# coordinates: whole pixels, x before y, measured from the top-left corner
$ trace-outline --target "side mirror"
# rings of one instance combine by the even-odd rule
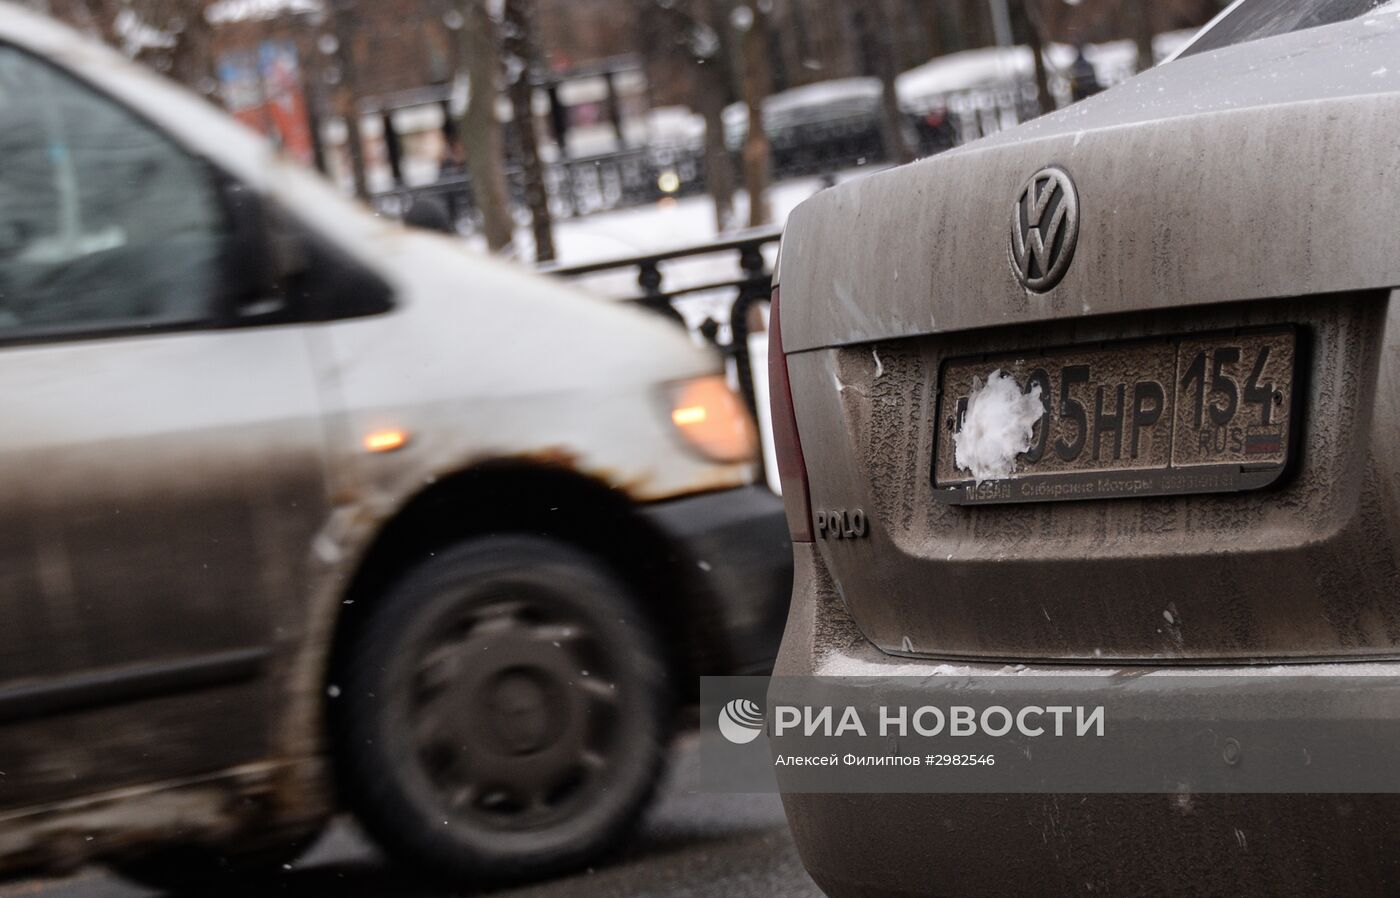
[[[404,223],[410,226],[452,235],[456,235],[457,231],[447,204],[440,197],[421,196],[413,200],[403,219]]]
[[[236,180],[223,177],[221,185],[230,226],[230,263],[227,267],[231,311],[237,320],[279,316],[289,310],[287,283],[307,268],[307,255],[301,230],[277,205]]]
[[[229,222],[229,242],[225,272],[225,316],[231,325],[337,320],[383,313],[393,308],[393,289],[372,269],[268,198],[225,175],[217,176]]]

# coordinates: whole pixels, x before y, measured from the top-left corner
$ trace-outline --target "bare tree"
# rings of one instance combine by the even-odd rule
[[[660,39],[661,45],[675,48],[693,63],[690,73],[692,105],[705,121],[703,153],[706,188],[714,203],[716,230],[721,233],[733,227],[736,177],[732,158],[726,143],[723,114],[725,108],[734,97],[734,69],[728,32],[728,3],[724,0],[636,0],[639,20],[649,29],[643,39],[654,36]]]
[[[97,35],[128,55],[192,87],[210,75],[210,27],[204,16],[205,0],[44,0],[29,5]]]
[[[79,29],[98,35],[106,42],[115,47],[121,47],[121,42],[116,30],[116,13],[120,11],[120,5],[112,0],[46,0],[43,11],[69,23]]]
[[[706,67],[702,67],[695,80],[695,101],[705,122],[704,151],[704,168],[707,190],[713,201],[717,232],[724,232],[734,225],[734,197],[736,182],[733,161],[726,142],[723,113],[727,103],[728,65],[717,58]]]
[[[703,19],[694,33],[693,48],[697,64],[697,87],[700,111],[705,121],[705,140],[704,155],[707,189],[714,202],[717,232],[727,231],[734,226],[734,195],[736,188],[736,172],[726,139],[723,111],[736,96],[734,88],[735,82],[734,48],[728,25],[728,3],[724,0],[704,0]]]
[[[502,129],[496,112],[501,64],[499,27],[488,6],[488,0],[458,0],[463,21],[461,32],[461,48],[470,84],[470,95],[460,129],[475,202],[483,217],[484,232],[488,247],[493,252],[501,252],[512,247],[513,223],[504,167],[504,147]]]
[[[749,227],[756,227],[768,223],[772,217],[768,194],[771,150],[763,122],[763,105],[771,90],[771,73],[769,67],[770,33],[769,11],[764,0],[757,0],[750,6],[737,6],[735,20],[743,30],[742,42],[744,67],[743,74],[743,92],[748,114],[748,131],[742,152],[745,187],[749,202]]]
[[[119,32],[117,38],[127,53],[188,86],[196,88],[213,74],[211,60],[212,29],[204,15],[205,0],[128,0],[124,4],[107,1],[91,5],[103,9],[111,19],[113,29]]]
[[[865,32],[862,36],[866,54],[882,86],[882,94],[880,131],[887,158],[894,164],[903,164],[913,160],[913,153],[905,136],[904,120],[897,93],[898,62],[896,57],[895,34],[896,11],[892,7],[892,0],[870,0],[864,15],[858,13],[857,20]]]
[[[959,49],[992,45],[996,43],[996,33],[992,15],[987,0],[952,0],[951,7],[954,17],[956,31],[962,38]]]
[[[1155,64],[1153,41],[1155,35],[1153,19],[1153,0],[1121,0],[1120,12],[1126,19],[1136,44],[1138,53],[1137,64],[1137,72],[1144,72]]]
[[[535,261],[542,262],[553,260],[555,255],[551,217],[543,166],[539,154],[533,109],[534,86],[531,75],[535,66],[533,0],[506,0],[502,47],[508,78],[508,92],[512,103],[514,126],[520,155],[526,204],[530,214],[535,245]]]
[[[212,91],[215,80],[213,44],[214,40],[213,27],[205,16],[206,2],[181,2],[177,0],[165,0],[171,5],[179,8],[180,12],[175,15],[173,24],[177,37],[177,43],[173,51],[171,70],[174,76],[183,83],[201,92]]]
[[[1050,92],[1048,72],[1045,60],[1044,31],[1044,23],[1040,0],[1021,0],[1021,11],[1025,20],[1029,48],[1032,54],[1037,91],[1037,105],[1040,113],[1052,111],[1054,107],[1054,99]]]
[[[345,124],[347,150],[349,158],[355,194],[363,199],[369,196],[367,170],[360,122],[357,55],[356,46],[363,27],[357,0],[334,0],[330,5],[330,19],[335,38],[334,56],[338,72],[338,81],[335,93],[335,103]]]
[[[203,90],[213,78],[214,27],[206,16],[209,0],[58,0],[71,10],[76,9],[101,25],[104,35],[131,54],[191,87]],[[367,166],[360,127],[357,47],[366,35],[358,0],[330,0],[325,11],[336,43],[333,54],[336,85],[333,97],[334,107],[345,123],[346,142],[355,194],[363,199],[368,196]],[[287,11],[266,12],[255,25],[260,41],[276,37],[278,20],[291,15]],[[307,103],[314,103],[319,95],[324,72],[314,56],[305,69],[305,76],[314,80],[307,88]],[[311,136],[319,152],[319,133]],[[152,40],[151,46],[141,46],[141,40]],[[266,122],[266,131],[272,132],[271,122]]]

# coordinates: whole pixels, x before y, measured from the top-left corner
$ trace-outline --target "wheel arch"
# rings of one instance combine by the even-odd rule
[[[480,463],[433,482],[407,500],[379,531],[362,555],[346,589],[332,631],[326,677],[332,683],[346,637],[366,618],[394,581],[435,552],[476,536],[522,534],[550,537],[597,557],[630,587],[663,644],[680,702],[693,701],[698,674],[724,668],[726,652],[721,631],[704,608],[694,607],[704,600],[681,581],[694,564],[646,518],[626,492],[565,465],[511,460]]]

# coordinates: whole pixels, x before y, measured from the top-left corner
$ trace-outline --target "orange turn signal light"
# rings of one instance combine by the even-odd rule
[[[727,384],[722,374],[698,378],[673,385],[671,399],[671,421],[688,445],[710,460],[726,463],[751,460],[756,456],[757,443],[754,425],[745,403]]]
[[[400,429],[382,429],[369,432],[363,439],[363,446],[366,451],[373,453],[380,453],[394,451],[403,447],[408,442],[408,434]]]

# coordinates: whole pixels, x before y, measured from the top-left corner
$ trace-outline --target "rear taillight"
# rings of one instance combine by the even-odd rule
[[[774,447],[791,538],[795,542],[813,542],[807,474],[793,407],[787,364],[783,349],[778,290],[772,296],[769,331],[769,388]]]

